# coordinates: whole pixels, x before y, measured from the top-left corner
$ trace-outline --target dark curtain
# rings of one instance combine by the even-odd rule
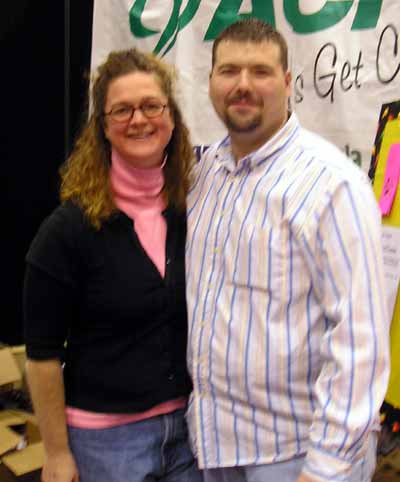
[[[58,203],[58,169],[70,149],[80,121],[83,100],[86,96],[87,84],[82,78],[82,73],[88,70],[90,59],[93,0],[81,2],[44,0],[39,2],[31,0],[1,1],[0,12],[0,47],[1,51],[0,90],[1,95],[0,110],[0,154],[2,177],[1,204],[2,212],[1,247],[2,260],[0,267],[2,281],[0,311],[0,341],[9,344],[19,344],[23,342],[22,323],[22,292],[25,254],[41,222]]]

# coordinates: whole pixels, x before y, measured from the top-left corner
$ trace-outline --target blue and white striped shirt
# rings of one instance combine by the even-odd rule
[[[292,114],[285,126],[260,149],[236,163],[231,154],[229,137],[207,150],[197,168],[195,181],[188,199],[188,229],[186,259],[189,326],[188,364],[195,385],[188,409],[188,419],[193,445],[201,468],[273,463],[307,453],[304,473],[323,481],[344,481],[353,461],[361,456],[369,432],[377,426],[377,415],[386,390],[388,374],[388,326],[383,283],[379,214],[369,182],[364,173],[331,144],[300,127],[296,115]]]

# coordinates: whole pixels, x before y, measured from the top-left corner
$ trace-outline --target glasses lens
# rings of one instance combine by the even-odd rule
[[[162,114],[163,111],[165,106],[163,104],[157,103],[147,103],[142,105],[140,109],[146,117],[151,118],[156,117]]]
[[[116,122],[121,122],[121,123],[129,121],[132,117],[133,113],[136,109],[130,105],[124,105],[113,108],[109,114],[112,120]],[[146,103],[137,108],[147,118],[154,118],[162,114],[166,106],[160,103],[155,103]]]
[[[111,111],[110,115],[112,119],[113,120],[117,122],[126,122],[131,117],[132,113],[132,106],[125,105],[127,106],[120,106],[115,108]]]

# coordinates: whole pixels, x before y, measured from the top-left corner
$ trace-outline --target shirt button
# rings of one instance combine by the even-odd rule
[[[171,374],[168,376],[168,380],[172,381],[173,379],[174,381],[175,375],[173,374]]]
[[[169,265],[171,261],[169,257],[168,259],[167,257],[166,264]]]

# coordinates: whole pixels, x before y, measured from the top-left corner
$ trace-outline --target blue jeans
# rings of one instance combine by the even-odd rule
[[[186,423],[184,417],[184,410],[180,409],[172,413],[129,424],[106,429],[84,429],[72,427],[68,427],[70,446],[77,464],[80,475],[80,482],[202,482],[202,476],[197,467],[188,443],[188,436]]]
[[[290,460],[278,463],[259,465],[204,470],[204,482],[296,482],[301,473],[304,462],[304,455]],[[367,442],[368,446],[365,455],[353,465],[351,472],[345,480],[348,482],[370,482],[375,468],[376,456],[376,447],[377,437],[376,433],[371,433]],[[339,478],[333,480],[344,480]]]

